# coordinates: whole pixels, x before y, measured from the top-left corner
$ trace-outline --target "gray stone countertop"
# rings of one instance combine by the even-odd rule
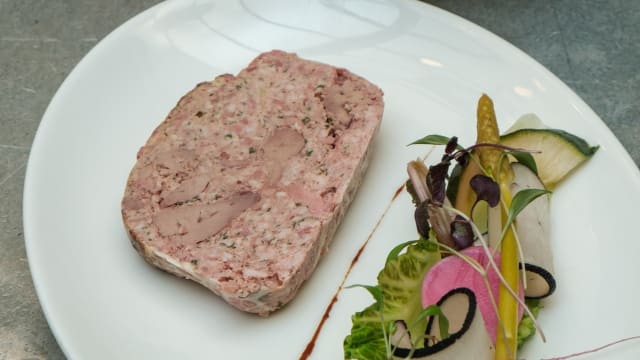
[[[64,359],[63,355],[49,329],[38,302],[32,283],[26,258],[22,226],[22,191],[26,164],[33,137],[48,103],[58,87],[74,66],[99,40],[126,20],[160,1],[156,0],[115,0],[109,1],[71,0],[57,1],[35,0],[0,0],[0,351],[0,360],[15,359]],[[552,0],[529,1],[525,0],[433,0],[428,2],[466,18],[495,33],[523,50],[544,65],[566,83],[591,106],[615,134],[631,155],[636,164],[640,164],[640,30],[640,1]]]

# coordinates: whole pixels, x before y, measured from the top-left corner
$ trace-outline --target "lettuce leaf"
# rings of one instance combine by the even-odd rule
[[[533,322],[531,318],[525,313],[518,327],[517,336],[517,345],[519,349],[526,341],[534,336],[536,330]],[[527,307],[531,310],[532,314],[537,318],[539,312],[542,307],[540,300],[528,299],[526,302]]]
[[[344,349],[345,359],[371,360],[386,359],[386,352],[383,325],[391,334],[395,329],[395,321],[400,320],[404,321],[408,328],[410,334],[421,334],[412,337],[415,347],[423,347],[423,335],[426,329],[427,319],[416,320],[422,311],[421,294],[422,282],[426,273],[440,258],[440,254],[436,245],[427,241],[417,241],[407,247],[406,252],[388,261],[378,276],[378,285],[382,292],[382,317],[384,324],[382,322],[379,307],[376,303],[353,315],[351,334],[344,339]]]
[[[352,325],[351,334],[345,338],[343,346],[345,359],[354,359],[363,360],[367,359],[376,360],[386,360],[386,346],[384,336],[380,322],[379,312],[377,309],[377,304],[373,304],[361,312],[356,313],[352,317]],[[369,320],[372,318],[378,318],[377,322]],[[389,325],[388,321],[385,326]]]

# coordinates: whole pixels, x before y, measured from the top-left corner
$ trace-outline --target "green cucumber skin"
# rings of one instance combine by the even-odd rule
[[[557,129],[521,129],[511,133],[510,133],[501,137],[503,139],[515,138],[521,135],[528,133],[549,133],[553,134],[562,138],[572,145],[581,153],[587,157],[591,157],[599,148],[599,146],[591,146],[583,139],[575,135],[563,130]]]

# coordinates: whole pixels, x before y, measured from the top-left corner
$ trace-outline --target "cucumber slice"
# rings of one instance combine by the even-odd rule
[[[539,151],[539,153],[533,153],[532,155],[536,161],[539,175],[546,188],[552,188],[573,170],[593,155],[597,150],[599,146],[591,146],[583,139],[579,137],[562,130],[554,129],[521,129],[501,136],[501,144],[511,147]]]

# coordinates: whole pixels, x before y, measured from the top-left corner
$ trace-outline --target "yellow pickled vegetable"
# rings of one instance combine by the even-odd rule
[[[502,283],[499,290],[498,309],[498,315],[502,326],[497,328],[495,360],[516,360],[516,349],[518,320],[517,316],[518,302],[508,291]],[[481,165],[493,179],[499,183],[501,198],[504,205],[502,212],[502,223],[506,223],[507,211],[511,203],[510,187],[512,176],[512,171],[506,158],[504,158],[502,150],[494,147],[482,146],[475,150],[480,158]],[[500,141],[500,137],[493,102],[487,95],[483,94],[478,101],[477,114],[477,143],[498,144]],[[501,259],[500,270],[509,287],[517,293],[519,284],[518,273],[518,253],[516,239],[510,227],[501,243]]]

